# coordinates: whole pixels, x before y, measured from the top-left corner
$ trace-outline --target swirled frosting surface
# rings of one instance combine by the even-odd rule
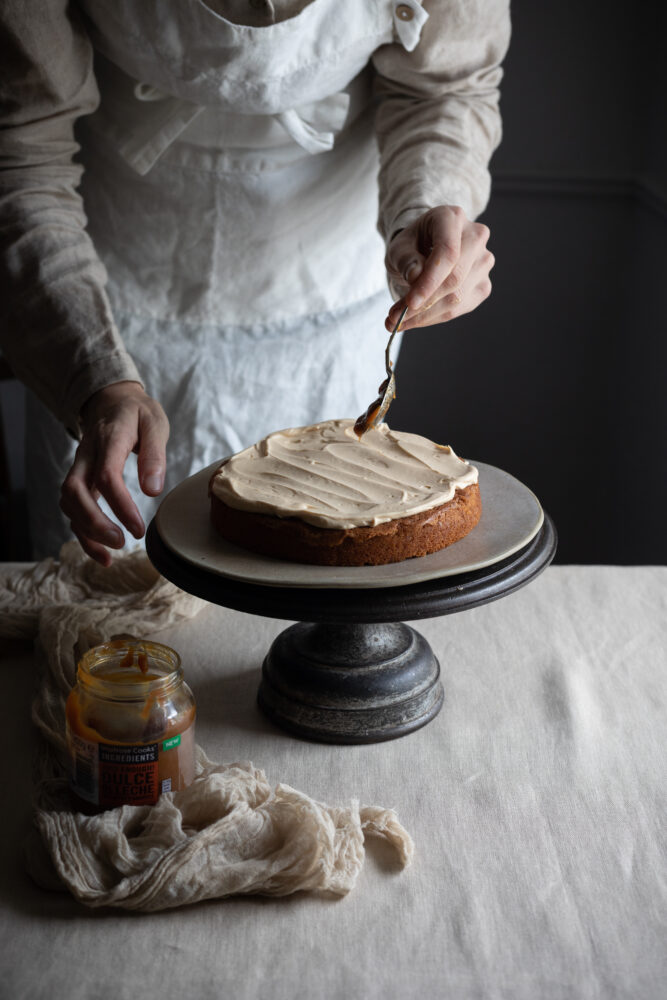
[[[230,507],[281,517],[297,517],[311,524],[325,528],[344,529],[381,523],[432,509],[451,500],[457,488],[464,488],[478,481],[477,469],[458,457],[450,447],[442,446],[416,434],[393,431],[384,423],[357,438],[352,420],[342,419],[276,432],[228,459],[215,474],[211,483],[211,492]]]

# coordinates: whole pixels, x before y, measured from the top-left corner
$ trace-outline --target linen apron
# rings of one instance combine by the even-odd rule
[[[371,402],[383,373],[384,320],[390,301],[383,262],[385,248],[376,228],[378,157],[373,133],[370,58],[378,46],[395,42],[414,49],[427,15],[417,0],[314,0],[295,17],[259,28],[231,23],[202,0],[89,0],[81,3],[96,53],[95,69],[101,95],[100,110],[80,123],[85,169],[82,187],[90,234],[109,275],[108,290],[116,323],[149,393],[161,402],[171,423],[165,491],[198,470],[275,430],[337,417],[355,417]],[[72,461],[74,444],[41,405],[29,399],[27,420],[30,445],[26,470],[35,556],[54,554],[71,532],[56,507],[60,486]],[[126,466],[126,484],[147,524],[160,503],[140,493],[133,455]]]

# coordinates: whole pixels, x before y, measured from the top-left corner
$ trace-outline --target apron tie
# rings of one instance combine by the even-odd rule
[[[165,94],[147,83],[138,83],[134,89],[135,99],[152,105],[150,116],[141,127],[134,127],[118,146],[118,151],[125,161],[140,175],[145,175],[176,138],[204,111],[205,107]],[[349,93],[341,92],[316,102],[272,116],[298,145],[312,155],[329,150],[333,147],[335,135],[344,125],[350,104]]]
[[[163,93],[156,88],[146,83],[138,83],[134,89],[134,95],[138,101],[150,103],[152,107],[141,127],[134,127],[118,145],[118,151],[125,161],[140,175],[145,175],[165,151],[190,123],[204,111],[204,107]]]
[[[309,105],[279,113],[275,117],[295,142],[309,153],[315,154],[333,149],[335,134],[343,127],[349,109],[350,97],[348,93],[341,92]]]

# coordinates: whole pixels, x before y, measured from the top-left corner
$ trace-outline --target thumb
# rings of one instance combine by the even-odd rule
[[[423,271],[425,259],[417,248],[414,236],[409,230],[403,230],[392,240],[387,257],[387,268],[395,285],[403,286],[405,290],[412,285]]]
[[[423,271],[424,259],[420,254],[417,254],[406,266],[403,270],[403,275],[405,282],[409,285],[413,284]]]
[[[397,299],[401,299],[408,293],[423,271],[424,265],[424,259],[419,253],[414,253],[408,257],[406,262],[399,266],[398,274],[395,272],[391,273],[390,282],[390,286],[394,292]]]

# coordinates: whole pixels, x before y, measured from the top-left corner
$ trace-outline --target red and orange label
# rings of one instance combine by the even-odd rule
[[[194,762],[190,768],[190,757],[194,758],[194,725],[183,732],[154,743],[131,745],[89,741],[68,728],[68,739],[71,755],[70,787],[78,797],[91,804],[105,809],[127,804],[152,805],[156,803],[160,795],[190,782],[194,776]],[[179,756],[182,748],[186,752],[182,762]]]
[[[158,774],[159,763],[158,744],[154,743],[148,745],[126,746],[98,744],[98,783],[99,805],[106,809],[125,804],[156,804],[159,795]]]

